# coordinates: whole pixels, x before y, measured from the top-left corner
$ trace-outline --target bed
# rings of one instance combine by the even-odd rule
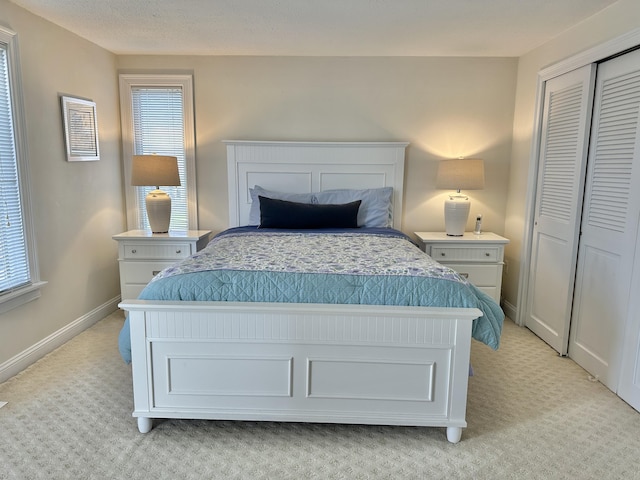
[[[134,395],[134,412],[140,432],[150,432],[154,418],[170,418],[345,423],[445,427],[448,441],[458,443],[465,421],[471,337],[497,349],[504,315],[494,301],[447,268],[433,262],[401,233],[405,142],[285,142],[227,141],[230,229],[217,236],[202,252],[160,273],[136,299],[123,299],[120,307],[128,313],[120,338],[121,350],[131,358]],[[347,226],[315,225],[279,224],[285,219],[308,218],[308,208],[350,221]],[[437,292],[436,299],[409,290],[404,278],[409,277],[413,290]],[[296,257],[305,261],[278,263],[266,254],[288,258]],[[386,257],[393,273],[379,271],[381,257]],[[321,276],[329,294],[313,284]],[[386,215],[386,225],[376,225],[381,215]],[[364,256],[349,258],[358,249]],[[370,262],[371,271],[359,267]],[[376,204],[382,196],[388,203]]]

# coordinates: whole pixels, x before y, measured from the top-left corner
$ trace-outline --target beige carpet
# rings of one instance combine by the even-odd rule
[[[159,421],[148,435],[139,434],[132,412],[131,369],[120,360],[115,341],[124,318],[116,312],[17,376],[0,385],[0,401],[10,402],[0,409],[0,479],[425,479],[640,479],[640,415],[599,383],[590,382],[587,373],[570,360],[561,358],[528,331],[507,321],[501,348],[497,353],[474,341],[472,356],[475,376],[470,379],[467,422],[460,444],[448,444],[443,428],[390,427],[215,421]]]

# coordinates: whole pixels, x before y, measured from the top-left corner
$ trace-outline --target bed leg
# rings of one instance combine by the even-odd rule
[[[152,428],[152,420],[151,418],[143,417],[138,417],[137,421],[138,423],[138,428],[141,434],[142,433],[148,433]]]
[[[462,433],[462,428],[460,427],[447,427],[447,440],[452,443],[457,443],[460,441]]]

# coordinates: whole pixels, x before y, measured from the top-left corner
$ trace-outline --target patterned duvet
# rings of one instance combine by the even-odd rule
[[[139,298],[149,300],[172,300],[357,304],[479,308],[484,315],[474,321],[472,336],[494,349],[498,349],[504,316],[501,309],[492,299],[449,268],[439,264],[419,249],[402,233],[392,229],[360,229],[336,231],[287,231],[242,227],[228,230],[215,237],[205,249],[158,274],[143,291]],[[119,349],[126,362],[131,361],[128,319],[120,334]]]

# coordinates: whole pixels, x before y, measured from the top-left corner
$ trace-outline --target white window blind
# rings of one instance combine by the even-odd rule
[[[7,293],[31,284],[31,279],[25,235],[15,141],[15,136],[11,96],[11,88],[7,45],[0,43],[0,295]]]
[[[178,160],[178,164],[181,186],[174,187],[160,186],[160,188],[168,193],[172,201],[170,230],[187,230],[189,226],[189,220],[187,186],[187,168],[185,158],[185,149],[183,97],[184,93],[181,87],[167,87],[161,86],[155,87],[133,86],[131,91],[134,155],[154,154],[175,156]],[[137,204],[140,208],[139,215],[142,224],[141,228],[148,229],[149,225],[145,207],[145,197],[149,191],[155,189],[155,185],[147,187],[136,187]]]

